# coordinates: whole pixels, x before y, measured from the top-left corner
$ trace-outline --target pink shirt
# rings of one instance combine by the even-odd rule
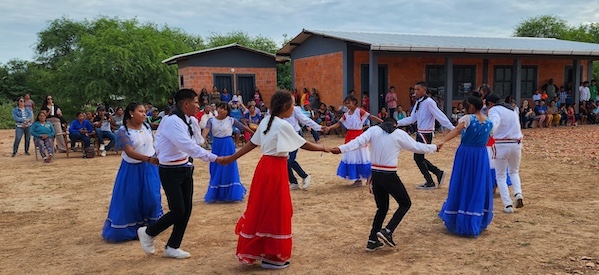
[[[396,109],[397,107],[397,95],[393,92],[388,92],[386,96],[386,99],[387,107],[391,109],[391,108]]]

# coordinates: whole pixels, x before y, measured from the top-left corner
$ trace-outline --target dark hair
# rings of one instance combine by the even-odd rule
[[[42,108],[46,108],[46,107],[48,104],[48,97],[52,97],[49,95],[46,96],[46,98],[45,96],[42,104]],[[52,99],[53,101],[53,96]]]
[[[105,107],[101,105],[97,107],[96,112],[101,111],[105,111]]]
[[[220,103],[216,105],[217,110],[218,108],[222,108],[226,110],[227,112],[227,116],[229,116],[231,112],[231,108],[229,104],[225,102],[220,102]]]
[[[426,82],[422,81],[418,82],[414,85],[416,85],[420,86],[426,89],[427,90],[428,90],[428,86]]]
[[[394,89],[395,89],[395,86],[391,86],[390,85],[389,90]]]
[[[499,95],[495,94],[488,94],[486,98],[486,101],[489,102],[496,104],[500,101],[500,99]]]
[[[272,96],[271,101],[270,110],[271,108],[271,114],[268,122],[267,129],[262,133],[265,134],[269,131],[275,116],[276,116],[286,111],[290,108],[293,108],[292,104],[293,100],[293,97],[291,93],[287,91],[279,90]]]
[[[180,109],[184,101],[192,100],[199,95],[192,89],[180,89],[175,95],[175,102],[178,109]]]
[[[124,111],[123,121],[123,125],[128,134],[128,130],[127,123],[132,117],[130,113],[131,112],[132,112],[139,106],[143,106],[143,104],[134,102],[130,102],[126,107]],[[148,127],[145,123],[143,124],[147,127]]]
[[[481,98],[475,96],[471,96],[466,99],[465,99],[463,103],[464,107],[467,110],[471,104],[472,105],[473,105],[476,111],[481,110],[483,106],[483,103]]]
[[[397,120],[392,117],[387,117],[389,118],[385,118],[383,121],[383,123],[387,122],[392,124],[396,124],[397,122]]]
[[[40,122],[38,121],[40,121],[39,118],[40,115],[43,114],[47,116],[46,112],[43,110],[39,112],[38,113],[36,117],[36,121]]]
[[[124,110],[123,107],[120,106],[116,107],[115,112],[115,113],[120,109]]]
[[[82,114],[85,115],[86,115],[85,112],[79,111],[77,112],[76,113],[76,117],[77,117]]]
[[[349,95],[345,98],[343,102],[345,103],[345,102],[349,100],[350,101],[354,102],[354,105],[358,105],[358,101],[356,97],[355,96],[350,94],[351,95]]]
[[[480,92],[481,90],[482,92],[482,96],[485,100],[488,95],[493,93],[493,91],[491,87],[488,84],[484,83],[479,87]]]

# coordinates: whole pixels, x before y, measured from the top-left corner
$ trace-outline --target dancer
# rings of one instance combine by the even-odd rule
[[[149,125],[145,124],[146,116],[144,105],[137,103],[130,103],[124,112],[123,124],[116,133],[116,148],[121,151],[122,160],[115,181],[108,213],[102,232],[102,237],[108,242],[119,242],[137,239],[137,231],[140,227],[155,223],[164,214],[161,203],[160,182],[157,164],[158,160],[155,156],[152,131]]]
[[[513,204],[507,184],[507,175],[510,178],[515,196],[516,202],[516,208],[520,208],[524,206],[521,186],[521,180],[519,174],[519,169],[522,152],[522,140],[523,136],[520,127],[518,115],[512,110],[510,105],[500,102],[500,97],[495,94],[489,94],[486,99],[489,109],[489,118],[493,124],[493,136],[495,140],[496,157],[495,158],[495,169],[497,177],[497,184],[504,207],[504,213],[514,213]]]
[[[297,179],[293,173],[293,169],[302,179],[302,184],[301,188],[305,190],[310,186],[311,180],[311,176],[307,174],[296,160],[298,150],[297,149],[289,153],[289,156],[287,162],[287,168],[290,186],[290,190],[296,190],[300,189]],[[300,106],[294,106],[292,115],[283,119],[291,124],[294,130],[297,134],[301,136],[301,128],[300,123],[309,127],[316,131],[322,132],[323,131],[327,131],[327,127],[318,124],[304,114]]]
[[[208,189],[203,200],[208,203],[217,202],[224,202],[241,201],[246,194],[246,190],[240,180],[239,172],[237,162],[225,166],[214,163],[210,163],[210,179]],[[233,129],[234,126],[249,132],[254,133],[251,129],[243,124],[239,121],[229,116],[231,110],[229,104],[225,102],[220,102],[217,106],[218,115],[208,120],[206,128],[202,131],[202,135],[205,141],[209,132],[212,132],[213,139],[212,148],[212,154],[225,156],[235,154],[235,144],[232,139]]]
[[[343,154],[342,158],[337,170],[337,175],[346,179],[354,180],[354,183],[349,187],[358,187],[362,186],[362,179],[368,179],[371,174],[371,164],[370,155],[367,148],[364,146],[357,150],[353,150]],[[345,143],[349,142],[364,132],[362,128],[367,119],[372,119],[380,123],[384,122],[379,117],[374,116],[362,109],[357,107],[358,101],[356,97],[352,95],[349,95],[345,98],[344,103],[348,109],[336,124],[329,127],[329,130],[336,129],[342,124],[347,128]]]
[[[155,140],[156,151],[159,161],[159,175],[168,203],[170,211],[164,215],[155,223],[146,227],[140,227],[137,232],[143,251],[147,254],[155,254],[154,237],[173,225],[173,229],[162,256],[166,257],[182,259],[190,257],[190,253],[183,250],[180,247],[192,209],[193,185],[193,158],[199,158],[206,162],[223,161],[219,158],[198,145],[194,135],[200,135],[200,133],[194,133],[190,119],[196,112],[199,107],[197,94],[193,90],[187,89],[181,89],[174,95],[177,108],[172,114],[163,118],[157,130]]]
[[[336,154],[349,152],[358,149],[370,144],[370,152],[372,160],[372,191],[376,203],[377,209],[373,222],[366,248],[367,251],[373,251],[382,248],[384,245],[379,238],[393,248],[396,244],[392,238],[393,233],[411,206],[411,200],[406,190],[397,173],[397,164],[400,151],[403,149],[413,152],[423,153],[431,153],[438,150],[438,146],[420,143],[416,142],[405,132],[396,128],[396,120],[393,118],[387,118],[383,123],[373,127],[371,127],[362,134],[346,144],[331,149],[331,152]],[[399,206],[385,228],[381,228],[389,208],[389,194],[395,199]]]
[[[416,98],[418,99],[409,117],[399,120],[397,126],[406,126],[417,122],[418,130],[416,136],[416,141],[429,144],[432,142],[433,133],[435,129],[435,120],[439,121],[443,127],[452,130],[455,128],[447,117],[437,106],[436,102],[427,95],[427,86],[425,82],[417,82],[414,87]],[[414,159],[420,171],[423,175],[426,181],[424,184],[418,186],[419,189],[431,189],[440,187],[444,181],[446,173],[427,160],[423,154],[414,153]],[[436,187],[430,174],[431,171],[436,177],[438,183]]]
[[[286,91],[278,91],[271,98],[271,115],[263,120],[249,142],[233,155],[225,158],[225,163],[230,163],[252,150],[257,146],[261,147],[263,155],[257,165],[252,181],[246,210],[237,223],[235,231],[239,235],[236,254],[240,262],[250,264],[257,260],[261,260],[261,267],[268,269],[282,269],[288,267],[292,248],[292,239],[291,220],[293,212],[290,193],[288,186],[288,174],[284,172],[287,165],[286,159],[288,154],[300,148],[312,151],[331,151],[325,146],[308,142],[298,135],[290,124],[282,119],[291,116],[294,111],[294,100],[292,94]]]
[[[493,184],[486,146],[492,127],[492,123],[481,111],[483,103],[479,97],[471,96],[464,101],[464,106],[469,114],[460,118],[457,125],[439,144],[441,146],[461,133],[461,141],[456,153],[448,191],[448,196],[438,215],[444,222],[448,230],[455,234],[465,236],[478,236],[490,223],[493,217]]]

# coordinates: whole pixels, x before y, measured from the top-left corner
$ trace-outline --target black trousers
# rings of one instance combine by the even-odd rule
[[[167,200],[170,211],[161,217],[158,221],[147,228],[146,233],[151,236],[156,236],[172,225],[173,229],[170,237],[167,243],[168,247],[179,248],[181,244],[192,210],[193,182],[193,167],[185,167],[167,168],[160,166],[159,171],[160,178]]]
[[[435,185],[429,171],[435,174],[439,174],[441,170],[426,159],[424,154],[420,154],[414,153],[414,160],[420,171],[423,175],[428,185]],[[416,132],[416,141],[422,143],[431,144],[432,138],[432,133],[424,133]]]
[[[381,172],[383,171],[372,170],[372,189],[377,209],[373,222],[370,234],[369,239],[373,240],[377,240],[376,233],[381,230],[384,220],[389,209],[389,194],[393,197],[399,205],[399,207],[395,212],[386,227],[389,231],[394,232],[397,227],[411,206],[411,200],[404,186],[396,172],[397,171]]]

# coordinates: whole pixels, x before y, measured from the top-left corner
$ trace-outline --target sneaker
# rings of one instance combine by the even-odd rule
[[[437,188],[434,183],[431,184],[425,183],[416,187],[419,189],[435,189]]]
[[[290,190],[299,190],[299,186],[296,182],[295,184],[290,184]]]
[[[48,161],[49,163],[53,161],[53,156],[54,155],[50,154],[47,159],[48,159]]]
[[[378,237],[388,245],[391,247],[393,247],[397,244],[393,241],[392,234],[388,229],[384,228],[377,232],[377,237]]]
[[[302,184],[302,189],[306,189],[310,186],[311,182],[311,177],[309,174],[307,177],[303,179]]]
[[[155,253],[154,241],[154,237],[150,236],[146,232],[147,227],[139,227],[137,231],[138,238],[140,242],[142,249],[145,253],[150,255]]]
[[[100,144],[99,149],[100,151],[104,151],[105,149],[105,145],[104,144]]]
[[[514,213],[514,210],[512,205],[509,205],[505,207],[503,211],[505,212],[503,213],[509,214]]]
[[[190,253],[183,250],[179,248],[172,248],[168,246],[167,245],[164,251],[163,256],[164,257],[171,258],[184,259],[188,258],[191,256]]]
[[[102,150],[101,154],[99,154],[103,157],[105,157],[107,153],[106,150]]]
[[[522,208],[524,206],[523,201],[523,197],[521,193],[519,193],[515,195],[516,203],[516,208]]]
[[[437,188],[441,188],[440,187],[444,182],[446,174],[445,171],[441,170],[437,175],[437,177],[438,183]]]
[[[378,240],[368,240],[366,248],[366,251],[374,251],[380,249],[384,247],[384,243],[383,243]]]
[[[290,262],[288,261],[282,264],[278,264],[263,260],[262,261],[260,265],[260,266],[265,269],[284,269],[290,266]]]

